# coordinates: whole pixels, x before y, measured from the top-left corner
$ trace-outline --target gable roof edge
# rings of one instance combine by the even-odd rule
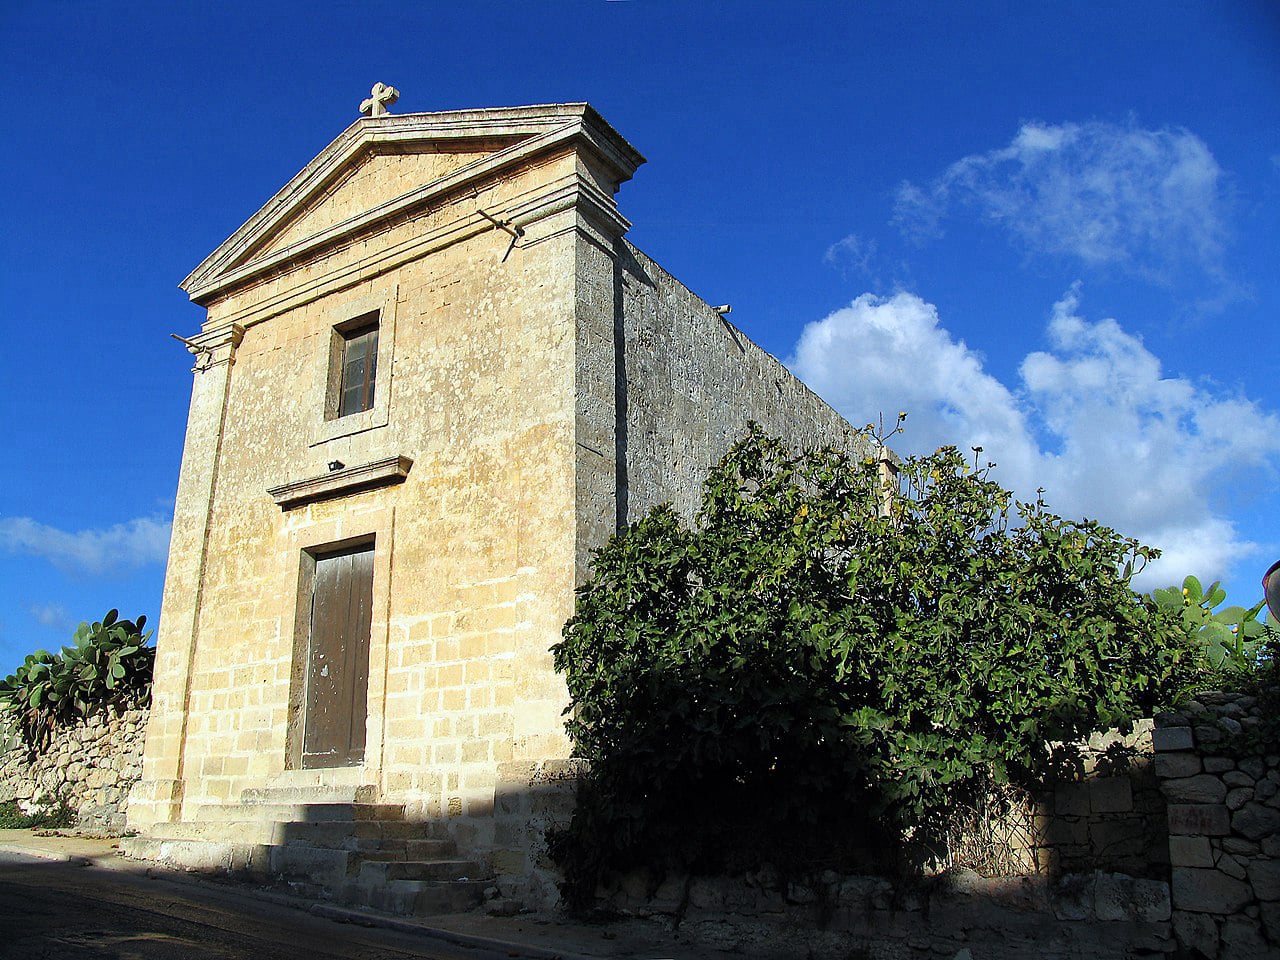
[[[487,137],[524,136],[527,142],[552,132],[571,133],[583,139],[614,169],[620,183],[628,180],[645,158],[587,103],[574,103],[393,115],[357,119],[294,176],[281,189],[211,253],[178,286],[194,298],[197,290],[207,290],[216,274],[225,270],[294,210],[303,206],[345,169],[356,154],[371,144],[421,140],[480,139]]]

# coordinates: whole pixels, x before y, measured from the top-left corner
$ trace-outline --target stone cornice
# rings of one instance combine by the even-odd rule
[[[284,511],[314,502],[333,498],[384,486],[401,483],[405,480],[413,462],[409,457],[397,456],[334,471],[318,476],[290,482],[270,488],[266,491]]]
[[[242,339],[246,328],[238,322],[224,322],[207,329],[189,340],[184,341],[188,350],[196,359],[192,372],[202,372],[215,366],[233,364],[235,351]]]
[[[375,253],[342,265],[301,285],[289,285],[283,292],[254,303],[245,309],[223,317],[222,323],[231,318],[248,328],[286,310],[313,301],[334,291],[377,276],[412,260],[495,229],[491,222],[475,212],[468,213],[403,241],[378,249]],[[539,221],[579,207],[595,222],[607,224],[608,230],[619,237],[632,226],[604,192],[579,175],[573,174],[512,199],[505,206],[490,208],[489,212],[523,228],[529,228]],[[542,240],[530,230],[522,244],[527,246]],[[287,272],[289,265],[281,265],[280,272]]]
[[[444,197],[550,151],[585,146],[603,159],[622,183],[645,159],[587,104],[568,104],[531,107],[385,116],[358,120],[339,136],[179,285],[197,302],[206,303],[219,292],[334,245]],[[286,221],[309,203],[367,151],[389,146],[450,140],[504,141],[514,138],[520,141],[457,169],[448,175],[374,207],[303,240],[255,260],[251,255]]]

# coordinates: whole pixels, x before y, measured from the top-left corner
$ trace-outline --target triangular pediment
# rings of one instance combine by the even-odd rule
[[[180,286],[201,303],[230,286],[240,284],[317,248],[338,242],[441,194],[493,175],[538,153],[576,139],[586,140],[613,170],[619,183],[629,178],[643,158],[586,104],[559,104],[542,106],[382,116],[357,120],[208,257]]]
[[[370,149],[329,185],[296,210],[290,219],[282,221],[249,252],[250,258],[272,253],[320,235],[376,206],[393,201],[424,185],[434,183],[468,164],[485,159],[507,144],[488,149],[466,149],[460,144],[439,146],[427,143],[412,151]]]

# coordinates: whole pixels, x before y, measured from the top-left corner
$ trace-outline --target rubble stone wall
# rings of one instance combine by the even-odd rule
[[[16,800],[24,811],[52,805],[63,798],[78,815],[79,826],[116,833],[124,831],[129,791],[141,775],[144,734],[149,711],[148,707],[101,710],[80,723],[57,728],[48,747],[33,758],[20,741],[0,754],[0,802]]]
[[[878,960],[1126,960],[1136,956],[1167,956],[1173,951],[1168,883],[1101,871],[1052,879],[1046,876],[983,878],[970,870],[960,869],[916,883],[895,883],[882,877],[825,875],[814,885],[787,883],[768,870],[742,878],[667,877],[653,892],[643,877],[631,875],[602,890],[607,906],[623,913],[669,923],[677,917],[682,934],[704,946],[774,957],[850,956]]]
[[[1130,734],[1104,733],[1062,749],[1065,777],[1040,802],[1012,803],[1006,813],[977,825],[972,836],[955,838],[947,872],[913,884],[829,873],[811,885],[786,883],[766,872],[743,878],[667,878],[656,889],[639,874],[617,878],[599,891],[605,906],[632,916],[675,920],[698,941],[767,946],[781,956],[835,954],[853,945],[869,958],[1091,958],[1154,956],[1216,960],[1280,959],[1280,745],[1275,718],[1258,698],[1235,693],[1203,692],[1178,711],[1138,724]],[[982,863],[982,850],[996,850],[999,856]],[[1003,876],[980,877],[978,871],[1001,869]]]
[[[1113,731],[1094,734],[1085,742],[1052,745],[1058,771],[1057,779],[1036,798],[1010,788],[993,794],[982,807],[959,819],[948,841],[947,857],[933,865],[933,869],[970,868],[985,876],[1085,874],[1098,871],[1167,882],[1169,874],[1167,807],[1155,774],[1152,740],[1153,721],[1140,720],[1129,733]]]
[[[1202,692],[1178,712],[1160,715],[1154,735],[1156,773],[1168,804],[1169,842],[1174,933],[1181,947],[1206,958],[1280,957],[1280,751],[1274,717],[1268,718],[1257,698],[1236,693]]]

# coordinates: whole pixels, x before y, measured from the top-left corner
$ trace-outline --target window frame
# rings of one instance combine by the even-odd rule
[[[334,327],[334,348],[338,354],[333,361],[336,367],[332,375],[333,386],[332,409],[326,409],[326,420],[340,419],[373,409],[377,396],[377,344],[380,332],[380,314],[376,311],[353,319]],[[353,409],[343,409],[347,402],[349,391],[348,377],[352,364],[352,346],[370,335],[374,337],[374,350],[363,352],[366,363],[357,406]]]
[[[323,335],[315,338],[314,381],[310,403],[314,418],[310,446],[316,446],[343,437],[386,426],[389,422],[393,393],[394,347],[398,284],[372,293],[335,302],[323,315],[327,329]],[[377,326],[377,348],[375,354],[372,404],[369,408],[340,415],[345,346],[352,332],[362,330],[375,322]]]

